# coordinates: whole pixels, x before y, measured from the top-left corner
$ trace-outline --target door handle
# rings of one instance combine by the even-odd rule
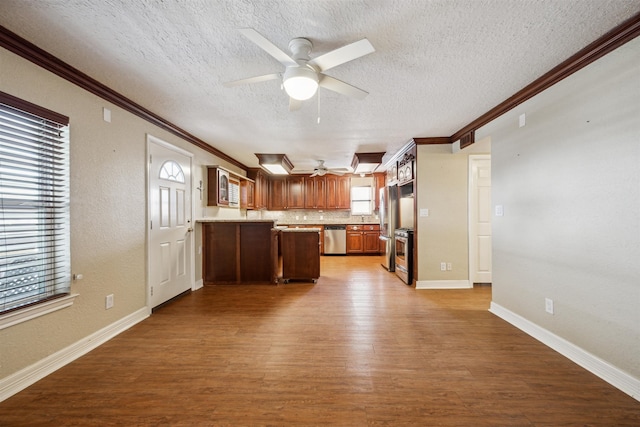
[[[191,233],[192,231],[193,233],[193,228],[189,227],[187,230],[187,232]]]

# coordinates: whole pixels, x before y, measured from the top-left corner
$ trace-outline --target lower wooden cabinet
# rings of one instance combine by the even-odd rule
[[[347,254],[379,254],[380,252],[379,225],[371,224],[366,224],[364,225],[347,225]]]
[[[304,279],[311,280],[315,283],[320,275],[320,231],[300,231],[291,229],[281,231],[280,235],[282,251],[282,276],[285,282],[291,279]]]
[[[205,285],[220,283],[240,283],[253,282],[262,283],[275,281],[278,272],[274,270],[274,258],[277,259],[277,245],[275,254],[272,234],[273,222],[244,222],[211,222],[203,223],[203,280]]]

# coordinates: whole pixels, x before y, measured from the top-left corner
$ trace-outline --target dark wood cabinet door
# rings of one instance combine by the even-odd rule
[[[238,280],[237,259],[238,242],[236,237],[237,225],[232,223],[206,223],[202,225],[203,233],[203,280],[205,283],[226,282],[234,282]]]
[[[347,231],[347,240],[346,244],[347,248],[347,254],[361,254],[364,252],[363,231]]]
[[[348,175],[343,176],[331,175],[325,175],[326,183],[326,209],[350,209],[350,176]]]
[[[363,234],[363,252],[370,254],[376,254],[380,252],[380,246],[379,231],[364,231]]]
[[[323,176],[317,176],[313,178],[315,183],[315,207],[318,209],[323,209],[327,208],[327,193],[326,178]]]
[[[350,202],[350,176],[339,176],[337,180],[337,192],[336,209],[351,209]]]
[[[324,176],[317,176],[313,177],[304,177],[304,208],[309,209],[324,209],[327,207],[326,184],[326,180]]]
[[[289,176],[286,181],[287,181],[287,201],[285,205],[286,209],[301,209],[305,207],[305,203],[304,192],[305,189],[304,184],[304,177],[300,176]]]
[[[286,178],[279,178],[271,178],[269,181],[269,197],[268,210],[285,210],[287,207],[287,183]]]

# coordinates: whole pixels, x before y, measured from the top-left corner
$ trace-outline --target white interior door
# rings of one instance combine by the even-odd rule
[[[148,169],[149,237],[148,265],[149,269],[148,300],[151,309],[192,288],[192,241],[193,237],[191,191],[191,169],[192,157],[189,153],[149,136],[148,141],[149,163]]]
[[[471,283],[492,283],[492,241],[491,218],[491,160],[489,155],[475,155],[469,157],[469,176],[470,180],[469,215],[470,232],[469,239],[469,249],[470,279]]]

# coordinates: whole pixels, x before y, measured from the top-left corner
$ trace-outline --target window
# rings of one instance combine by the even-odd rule
[[[69,153],[68,118],[0,92],[0,314],[70,294],[69,179]]]
[[[372,211],[372,186],[352,186],[351,189],[351,215],[371,215]]]
[[[180,165],[176,162],[172,160],[167,160],[169,161],[165,161],[160,169],[159,178],[180,183],[185,183],[185,178],[184,173]]]

